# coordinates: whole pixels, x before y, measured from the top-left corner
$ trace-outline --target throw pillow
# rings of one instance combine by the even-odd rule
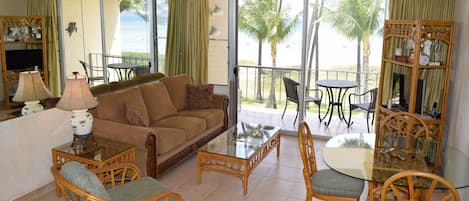
[[[133,125],[139,126],[143,126],[147,127],[149,124],[149,123],[148,119],[145,119],[139,110],[134,106],[128,103],[125,104],[126,112],[126,116],[129,123]]]
[[[195,109],[204,109],[211,108],[213,105],[213,84],[203,85],[196,85],[188,84],[186,85],[187,93],[187,99],[186,108],[190,110]]]

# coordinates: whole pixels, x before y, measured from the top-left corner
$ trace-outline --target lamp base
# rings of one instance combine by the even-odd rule
[[[89,112],[88,114],[87,109],[83,109],[85,110],[73,110],[72,112],[72,116],[70,122],[72,126],[74,133],[74,135],[87,135],[91,133],[92,131],[92,127],[93,117]]]
[[[77,145],[77,144],[81,145],[82,149],[85,150],[87,149],[88,139],[91,139],[91,143],[93,143],[93,145],[97,145],[96,141],[92,133],[90,133],[86,135],[78,135],[74,134],[73,139],[73,141],[71,145],[72,148],[78,148]]]
[[[39,112],[44,110],[43,106],[40,103],[39,105],[39,101],[26,101],[24,106],[21,111],[22,116],[23,116]]]

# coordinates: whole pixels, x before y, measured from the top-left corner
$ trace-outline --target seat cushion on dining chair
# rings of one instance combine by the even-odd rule
[[[364,181],[359,179],[354,178],[340,173],[334,170],[330,169],[326,169],[324,170],[320,170],[313,174],[311,178],[312,184],[312,191],[321,194],[334,196],[343,197],[359,198],[362,193],[364,186]]]
[[[143,177],[138,179],[113,188],[109,190],[111,197],[111,201],[129,201],[140,200],[161,193],[168,192],[169,188],[162,183],[150,177]],[[169,200],[175,200],[174,198]],[[159,200],[164,200],[163,198]]]

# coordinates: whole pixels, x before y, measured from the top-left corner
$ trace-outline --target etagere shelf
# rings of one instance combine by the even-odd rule
[[[49,86],[48,77],[47,55],[46,44],[46,35],[45,18],[42,16],[0,16],[0,55],[3,83],[3,96],[6,108],[8,109],[14,106],[22,105],[24,103],[12,102],[12,98],[15,94],[19,78],[19,73],[23,71],[34,70],[38,70],[41,74],[45,85]]]
[[[451,58],[454,40],[454,22],[450,21],[404,20],[387,20],[384,25],[383,42],[383,49],[378,99],[377,100],[377,122],[381,121],[387,116],[396,112],[404,111],[416,114],[422,118],[430,130],[430,133],[433,140],[428,161],[435,164],[435,169],[437,172],[439,166],[446,114],[446,108],[451,66]]]

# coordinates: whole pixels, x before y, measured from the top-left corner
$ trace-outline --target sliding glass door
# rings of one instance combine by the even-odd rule
[[[87,73],[91,76],[98,76],[105,78],[91,83],[93,85],[132,78],[137,73],[149,73],[155,71],[155,56],[154,29],[152,6],[153,0],[143,0],[139,1],[127,0],[116,1],[112,0],[75,0],[71,1],[59,0],[59,9],[62,14],[61,18],[61,24],[65,29],[62,35],[62,45],[63,53],[62,58],[64,66],[64,75],[70,75],[74,70],[83,74]],[[80,59],[95,69],[100,69],[101,74],[97,75],[89,69],[85,72],[84,67],[78,62]],[[111,68],[117,66],[122,68]]]
[[[127,0],[115,1],[111,0],[102,0],[102,10],[104,21],[105,54],[103,54],[105,64],[108,69],[109,77],[109,81],[117,81],[130,79],[138,73],[149,73],[152,66],[154,66],[153,59],[153,27],[152,0],[139,0],[141,1]]]
[[[305,50],[303,34],[306,30],[303,26],[303,4],[295,0],[272,1],[238,0],[235,10],[236,21],[229,21],[237,25],[234,33],[235,37],[230,36],[230,40],[236,40],[237,53],[230,53],[230,57],[236,56],[236,63],[232,69],[235,76],[230,77],[230,84],[235,82],[237,86],[231,86],[233,94],[239,99],[236,106],[238,121],[275,125],[280,126],[285,130],[296,131],[298,122],[303,119],[302,111],[297,114],[296,110],[304,111],[302,101],[297,104],[293,102],[287,103],[287,99],[284,82],[285,77],[298,83],[302,88],[299,88],[297,99],[302,97],[304,64],[302,54]],[[282,116],[285,107],[288,111]]]

